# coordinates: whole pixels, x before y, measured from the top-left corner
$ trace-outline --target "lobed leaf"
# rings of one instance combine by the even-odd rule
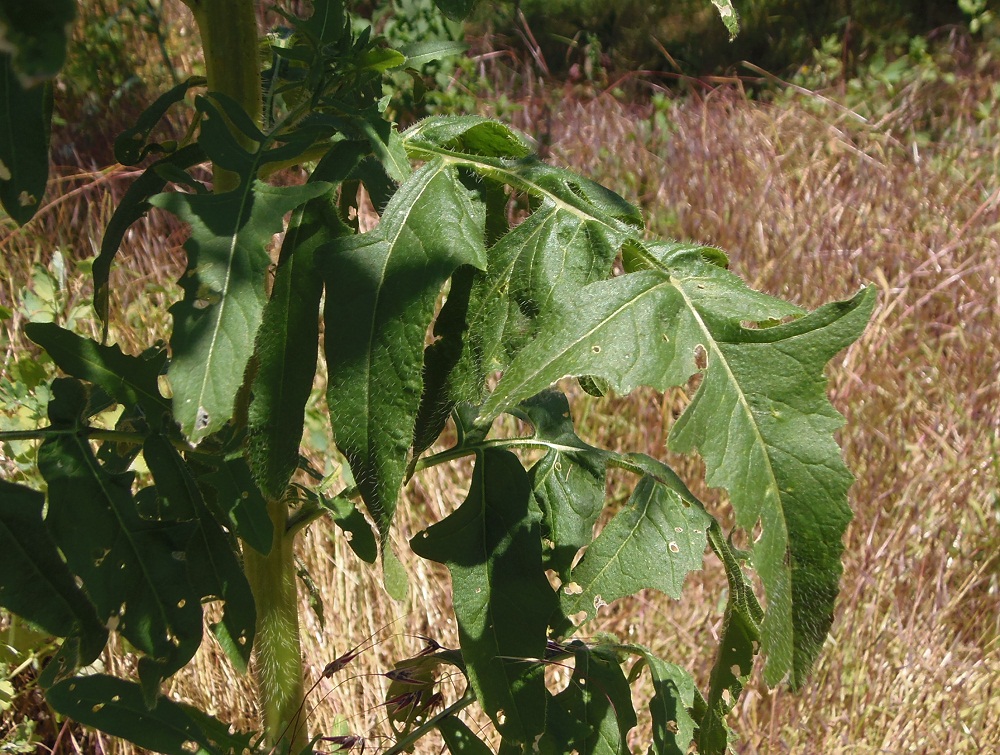
[[[124,354],[117,345],[106,346],[75,334],[53,323],[27,323],[24,329],[26,335],[45,350],[61,370],[71,376],[98,385],[119,403],[128,407],[138,406],[151,426],[159,428],[165,417],[169,419],[171,409],[170,402],[161,395],[158,385],[158,378],[166,362],[166,355],[163,351],[148,359]]]
[[[587,549],[580,563],[571,570],[571,583],[563,585],[560,595],[563,614],[570,616],[583,612],[590,616],[596,615],[600,606],[647,588],[654,588],[676,599],[680,598],[684,580],[690,571],[701,569],[707,538],[706,534],[711,518],[704,510],[685,501],[675,491],[646,475],[641,479],[629,501],[611,520]]]

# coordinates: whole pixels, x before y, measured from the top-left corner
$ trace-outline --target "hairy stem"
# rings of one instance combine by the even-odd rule
[[[254,654],[254,670],[259,690],[261,711],[270,745],[285,740],[290,744],[290,752],[299,752],[308,742],[306,714],[303,708],[303,679],[298,614],[296,575],[293,549],[294,537],[286,532],[288,507],[283,500],[269,501],[268,508],[274,527],[272,546],[268,555],[262,555],[249,546],[244,545],[244,569],[256,602],[257,624]]]

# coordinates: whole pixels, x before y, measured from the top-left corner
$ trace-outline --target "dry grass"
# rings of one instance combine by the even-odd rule
[[[980,753],[1000,749],[1000,345],[1000,148],[995,124],[957,119],[943,141],[915,150],[898,131],[861,125],[838,109],[817,112],[809,101],[770,106],[748,101],[731,89],[670,106],[666,129],[655,126],[648,110],[606,97],[543,107],[555,158],[624,190],[650,210],[656,231],[718,244],[730,253],[734,268],[758,287],[810,306],[850,295],[867,281],[881,288],[879,308],[866,336],[833,364],[833,400],[848,418],[841,442],[858,481],[851,492],[855,518],[847,534],[843,591],[832,635],[809,686],[797,694],[752,685],[733,718],[743,753]],[[386,598],[377,571],[359,565],[342,540],[321,524],[301,539],[300,554],[323,595],[326,625],[303,603],[304,641],[310,681],[334,657],[371,637],[379,638],[344,672],[351,680],[322,682],[313,697],[317,733],[357,733],[377,740],[385,680],[377,674],[422,645],[416,633],[455,643],[445,575],[438,567],[403,556],[410,575],[410,597],[403,605]],[[601,627],[643,642],[706,678],[721,619],[718,597],[724,578],[710,559],[703,573],[691,577],[681,603],[650,594],[610,610]],[[80,256],[91,255],[109,207],[104,188],[120,190],[119,173],[94,174],[32,226],[0,242],[8,266],[0,292],[0,302],[14,302],[28,273],[18,260],[44,259],[54,245],[65,244]],[[583,403],[577,414],[586,435],[607,445],[667,456],[663,443],[680,395],[661,397],[642,391],[631,397]],[[169,692],[252,727],[252,690],[209,641]],[[117,304],[136,314],[127,299],[146,279],[167,285],[179,274],[178,237],[168,221],[154,218],[148,234],[131,237],[121,259]],[[469,470],[436,468],[421,474],[406,492],[397,528],[398,548],[425,523],[442,517],[460,501]],[[701,474],[695,461],[675,460],[688,476]],[[94,738],[90,748],[122,752],[122,747]],[[153,313],[153,331],[163,328],[164,317]],[[527,102],[522,118],[540,111]],[[130,343],[122,322],[118,339]]]

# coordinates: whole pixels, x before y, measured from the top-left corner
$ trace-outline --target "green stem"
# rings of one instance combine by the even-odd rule
[[[296,573],[293,549],[294,536],[286,532],[288,507],[284,500],[270,501],[267,508],[274,527],[272,546],[267,556],[244,544],[244,570],[254,596],[257,611],[256,634],[254,646],[254,669],[259,691],[261,711],[269,744],[274,745],[283,740],[289,744],[289,752],[298,752],[308,744],[307,718],[303,705],[304,695],[298,612]]]
[[[259,124],[262,116],[262,95],[259,70],[257,24],[252,0],[183,0],[192,9],[200,35],[205,59],[208,90],[225,94],[240,104],[254,122]],[[216,193],[232,190],[239,185],[237,174],[214,166],[214,184]],[[245,142],[244,146],[252,146]]]

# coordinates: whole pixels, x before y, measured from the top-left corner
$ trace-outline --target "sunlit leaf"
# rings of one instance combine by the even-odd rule
[[[186,296],[171,307],[175,327],[170,341],[172,355],[169,372],[175,415],[186,435],[195,443],[222,427],[232,416],[235,397],[243,381],[244,372],[252,350],[266,300],[264,279],[270,260],[266,248],[273,234],[281,230],[284,214],[329,189],[324,183],[277,188],[256,181],[228,193],[204,195],[169,193],[156,195],[149,200],[150,204],[171,211],[191,226],[191,235],[185,246],[188,253],[188,267],[180,282]]]
[[[438,161],[422,167],[399,190],[388,205],[379,225],[369,233],[340,239],[320,251],[326,280],[325,347],[329,373],[328,400],[338,446],[347,458],[368,507],[385,539],[405,470],[421,393],[421,373],[425,338],[440,287],[460,264],[483,266],[482,216],[452,170]]]
[[[568,617],[585,611],[588,616],[596,615],[600,606],[647,588],[654,588],[676,599],[680,597],[685,578],[690,571],[701,569],[707,538],[706,531],[711,520],[703,510],[686,502],[674,491],[649,477],[643,477],[628,502],[603,529],[571,572],[572,582],[563,585],[560,595],[563,611]]]

